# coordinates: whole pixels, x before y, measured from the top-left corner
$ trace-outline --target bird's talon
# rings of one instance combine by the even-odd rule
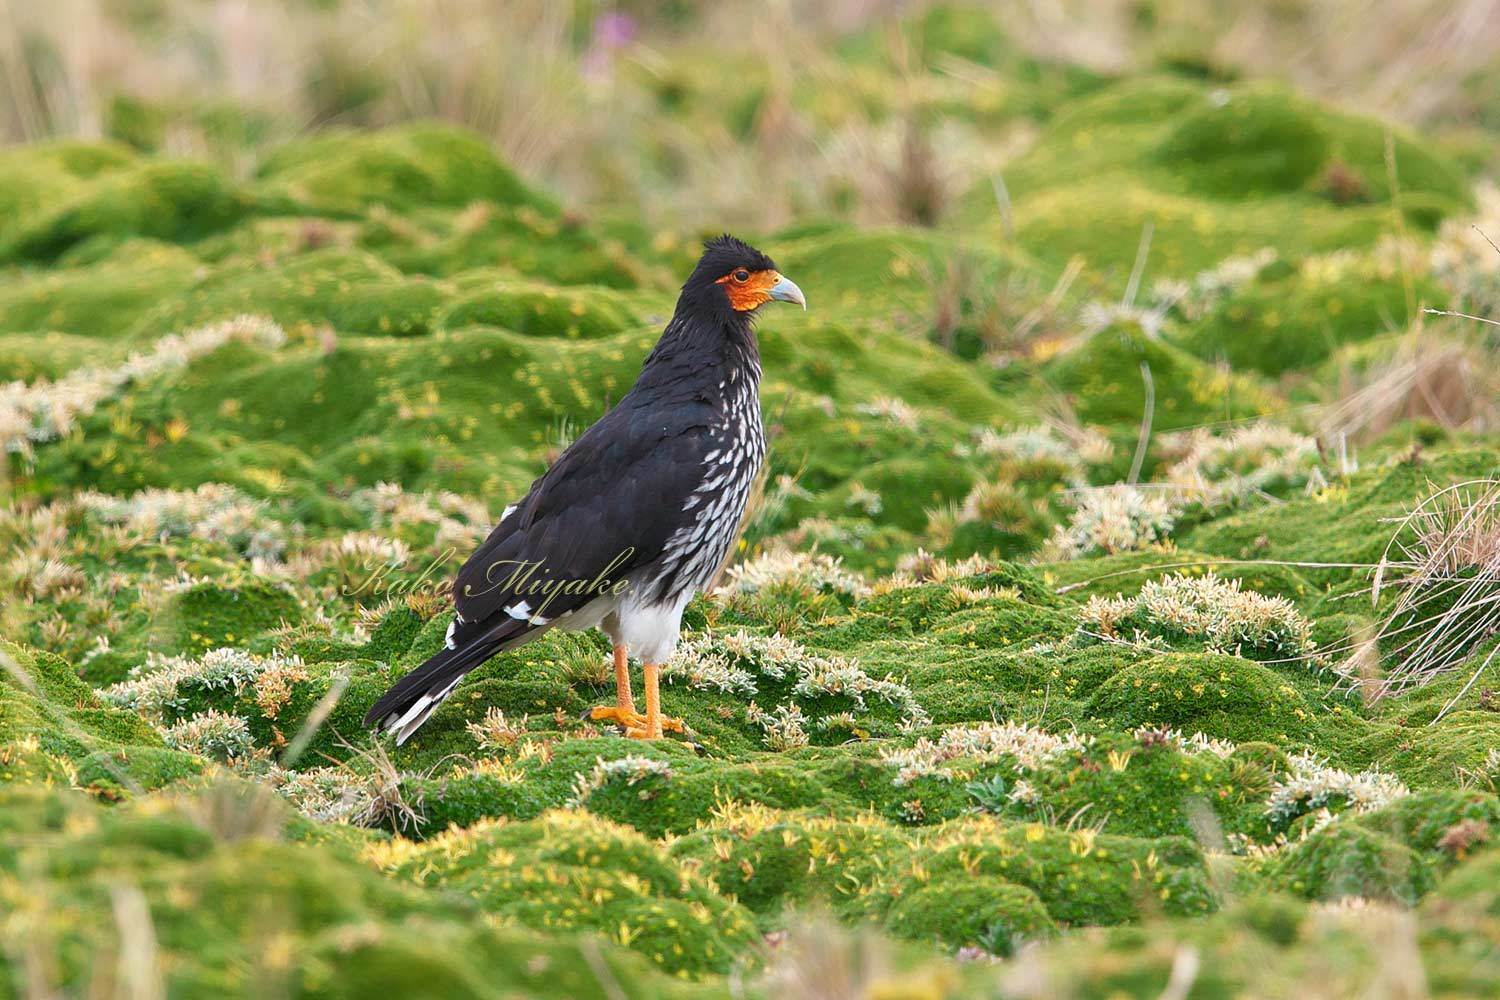
[[[638,724],[627,726],[625,734],[628,738],[637,739],[661,739],[666,732],[684,734],[688,731],[682,719],[664,716],[659,718],[659,726],[653,734],[647,717],[641,716]]]
[[[646,717],[633,709],[612,705],[605,706],[601,705],[592,708],[584,717],[597,722],[602,721],[616,724],[627,728],[638,727],[644,727],[646,723]]]

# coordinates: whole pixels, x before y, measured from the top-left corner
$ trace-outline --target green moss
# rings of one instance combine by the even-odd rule
[[[1349,114],[1329,112],[1323,120],[1328,135],[1330,159],[1355,171],[1366,190],[1366,196],[1377,201],[1394,201],[1406,208],[1417,201],[1431,208],[1434,214],[1425,220],[1415,219],[1425,228],[1432,228],[1438,220],[1471,206],[1473,200],[1465,170],[1442,145],[1415,135],[1401,126]]]
[[[259,177],[271,190],[282,192],[319,211],[354,214],[380,204],[396,207],[424,204],[459,206],[482,200],[508,205],[527,205],[552,212],[550,202],[527,187],[494,153],[480,136],[445,125],[418,123],[369,134],[330,132],[306,138],[279,148],[260,166]]]
[[[190,241],[214,233],[243,219],[259,207],[255,197],[227,181],[220,173],[207,165],[162,161],[108,172],[0,240],[0,262],[52,260],[80,242],[93,237],[123,238],[138,236],[176,242]]]
[[[1441,290],[1422,277],[1405,284],[1398,276],[1370,263],[1357,265],[1351,274],[1337,269],[1330,273],[1310,262],[1294,275],[1259,280],[1237,290],[1216,307],[1214,312],[1178,342],[1206,360],[1224,360],[1237,369],[1258,371],[1272,376],[1318,364],[1341,346],[1376,336],[1386,329],[1405,327],[1408,302],[1443,302]]]
[[[1366,750],[1391,771],[1415,786],[1440,787],[1451,784],[1459,775],[1483,771],[1487,756],[1500,734],[1500,722],[1491,711],[1473,711],[1457,712],[1445,718],[1442,723],[1414,740],[1412,730],[1405,725],[1400,705],[1386,706],[1391,722],[1367,736],[1371,744]],[[1493,663],[1482,682],[1494,682],[1496,675]],[[1469,678],[1450,675],[1445,680],[1459,684]],[[1476,700],[1483,692],[1472,694],[1468,698]]]
[[[1032,890],[999,879],[982,877],[961,885],[929,885],[904,894],[890,910],[887,926],[891,932],[900,936],[924,940],[935,939],[950,948],[981,946],[992,953],[1006,956],[1023,943],[1053,936],[1056,927],[1045,908]]]
[[[1081,420],[1120,429],[1138,426],[1145,412],[1146,386],[1141,370],[1143,364],[1149,367],[1154,390],[1153,428],[1158,432],[1274,412],[1280,405],[1273,393],[1255,378],[1218,370],[1175,347],[1130,326],[1116,326],[1096,332],[1082,346],[1065,354],[1046,368],[1046,376],[1059,390],[1071,395]]]
[[[67,760],[42,750],[37,741],[22,739],[0,744],[0,787],[10,786],[67,787],[73,782],[74,771]]]
[[[1450,788],[1418,791],[1400,798],[1380,810],[1349,817],[1348,822],[1392,837],[1420,854],[1437,869],[1444,870],[1500,837],[1500,799],[1490,792]]]
[[[458,277],[470,270],[486,276],[498,271],[507,279],[519,275],[565,285],[596,285],[619,289],[668,285],[668,279],[652,265],[650,253],[643,254],[639,244],[629,247],[548,209],[527,204],[511,206],[483,202],[447,216],[427,218],[432,230],[414,228],[409,218],[376,216],[364,225],[358,243],[406,271]]]
[[[105,706],[64,660],[54,655],[0,640],[0,657],[4,658],[6,669],[0,670],[0,744],[34,741],[43,753],[76,761],[100,749],[161,746],[161,738],[137,715]]]
[[[13,145],[6,148],[0,158],[0,245],[6,245],[12,234],[85,187],[90,180],[130,165],[133,158],[129,150],[116,144],[62,141],[23,146]]]
[[[1239,94],[1215,93],[1173,123],[1171,130],[1152,153],[1159,162],[1172,168],[1194,188],[1214,197],[1247,198],[1300,189],[1311,179],[1328,155],[1329,140],[1314,113],[1286,94],[1252,92]]]
[[[112,751],[96,751],[78,763],[75,779],[77,785],[103,798],[110,799],[141,791],[153,791],[203,774],[208,766],[205,760],[192,754],[148,745]]]
[[[1271,867],[1269,876],[1273,885],[1309,899],[1338,899],[1351,896],[1412,904],[1431,887],[1432,873],[1426,862],[1407,847],[1387,837],[1345,822],[1334,822],[1290,847]]]
[[[1124,478],[1140,432],[1150,368],[1155,406],[1142,480],[1157,480],[1174,431],[1294,412],[1338,380],[1388,363],[1409,302],[1444,304],[1423,250],[1398,274],[1371,245],[1398,228],[1416,240],[1471,199],[1444,146],[1277,91],[1220,79],[1189,45],[1144,48],[1196,76],[1098,78],[1028,58],[990,12],[940,3],[893,27],[913,47],[896,89],[885,32],[858,32],[822,84],[778,84],[753,59],[732,62],[746,85],[726,102],[712,58],[617,67],[692,132],[749,138],[787,101],[826,131],[917,129],[959,149],[1032,119],[1036,140],[1005,167],[1006,212],[987,176],[931,231],[804,219],[762,244],[810,295],[812,311],[767,310],[759,325],[771,467],[742,556],[784,545],[842,556],[871,590],[790,583],[691,604],[693,634],[784,636],[908,685],[933,725],[830,688],[764,680],[755,707],[802,706],[813,746],[770,753],[745,691],[668,683],[664,707],[688,720],[695,740],[629,741],[579,716],[612,696],[605,639],[555,631],[476,669],[407,745],[370,751],[361,717],[383,690],[441,646],[448,616],[428,601],[340,590],[360,569],[333,553],[343,531],[374,531],[413,548],[402,582],[473,530],[525,490],[564,442],[630,388],[697,247],[656,216],[565,214],[501,163],[485,139],[436,125],[313,135],[268,154],[247,186],[208,168],[82,143],[0,153],[0,375],[30,381],[118,363],[166,333],[253,311],[285,326],[290,343],[271,351],[236,344],[121,392],[9,470],[19,501],[0,515],[1,574],[14,633],[74,657],[96,687],[161,654],[230,646],[303,655],[283,690],[185,683],[166,725],[212,709],[244,718],[258,753],[233,768],[259,783],[272,758],[331,796],[380,794],[364,830],[209,796],[221,766],[164,745],[143,718],[105,706],[63,660],[7,645],[25,675],[0,671],[0,893],[19,941],[45,899],[59,992],[87,991],[89,969],[117,967],[119,886],[144,893],[172,996],[246,993],[603,996],[601,960],[633,996],[723,994],[729,971],[801,907],[885,926],[917,954],[974,945],[998,953],[1067,925],[1114,929],[1056,935],[1034,958],[1080,995],[1161,995],[1183,947],[1202,955],[1196,993],[1287,995],[1318,957],[1381,968],[1342,923],[1385,910],[1308,915],[1305,901],[1356,893],[1409,902],[1449,870],[1456,889],[1430,894],[1418,940],[1437,990],[1487,996],[1500,976],[1476,950],[1493,868],[1480,853],[1500,821],[1486,760],[1500,730],[1492,705],[1500,668],[1474,660],[1418,689],[1366,704],[1297,664],[1074,641],[1081,601],[1228,558],[1215,572],[1295,603],[1334,658],[1377,617],[1347,566],[1379,560],[1388,520],[1437,485],[1493,475],[1488,438],[1408,425],[1358,447],[1360,471],[1223,510],[1193,506],[1161,550],[1033,567],[1003,564],[961,578],[912,551],[1025,557],[1068,512],[1071,488]],[[248,566],[243,546],[99,525],[67,503],[79,491],[227,482],[264,501],[287,543],[285,564]],[[1378,766],[1414,790],[1373,813],[1350,809],[1275,856],[1212,854],[1213,874],[1187,834],[1273,839],[1267,799],[1303,749],[1354,772]],[[1086,741],[1043,762],[961,756],[900,784],[894,754],[941,740],[946,726],[1000,718]],[[265,120],[219,130],[214,109],[116,106],[112,128],[151,149],[178,120],[236,163]],[[977,442],[1056,420],[1109,438],[1113,458],[996,458]],[[1082,307],[1116,302],[1150,224],[1138,315],[1076,337]],[[432,494],[374,515],[359,488],[384,481]],[[1245,285],[1221,261],[1268,247],[1278,262]],[[493,707],[525,734],[492,746],[469,731]],[[89,585],[48,584],[35,558],[78,566]],[[675,140],[665,137],[643,159],[648,176],[678,159]],[[1138,727],[1171,727],[1239,742],[1208,747]],[[901,560],[925,583],[879,580]],[[311,816],[326,803],[287,784]],[[1222,893],[1249,901],[1210,916]]]
[[[1500,929],[1500,851],[1492,849],[1462,865],[1440,883],[1423,904],[1419,912],[1423,929],[1421,938],[1431,989],[1455,995],[1481,995],[1493,991],[1500,980],[1500,954],[1482,942],[1490,941]]]
[[[841,820],[813,815],[746,809],[675,840],[671,849],[675,856],[692,860],[718,887],[758,914],[774,917],[790,907],[824,905],[845,913],[861,912],[880,869],[910,851],[911,837],[894,826],[873,819]]]
[[[1269,791],[1269,777],[1257,784],[1211,753],[1185,754],[1169,746],[1142,746],[1141,740],[1100,737],[1082,762],[1044,768],[1029,778],[1042,804],[1056,816],[1085,816],[1096,812],[1107,817],[1109,832],[1133,836],[1193,836],[1195,818],[1200,819],[1205,809],[1214,813],[1225,830],[1238,831],[1252,829],[1263,807],[1256,794]],[[1035,814],[1035,807],[1020,807]]]
[[[787,241],[778,246],[775,255],[779,268],[802,286],[813,310],[836,309],[859,316],[892,308],[923,309],[931,277],[924,272],[937,265],[949,248],[943,240],[916,229],[894,229],[858,230],[841,225],[834,230]]]
[[[195,326],[251,312],[266,316],[295,333],[331,324],[340,332],[362,334],[424,333],[441,297],[439,291],[421,280],[404,280],[386,264],[371,255],[335,248],[324,248],[268,264],[255,261],[237,261],[219,267],[180,296],[163,302],[141,320],[140,327],[153,331]]]
[[[195,653],[222,646],[237,646],[298,615],[298,600],[289,590],[269,581],[249,579],[240,582],[206,582],[196,583],[174,594],[166,607],[152,622],[153,631],[165,647],[184,652]]]
[[[1486,449],[1458,448],[1438,455],[1410,460],[1410,453],[1365,464],[1356,474],[1311,497],[1299,498],[1282,505],[1229,514],[1187,530],[1178,539],[1180,544],[1213,555],[1261,560],[1378,563],[1391,535],[1383,518],[1398,517],[1430,492],[1433,482],[1460,482],[1489,475],[1494,470],[1493,453]],[[1302,572],[1313,581],[1347,580],[1348,573],[1308,568]]]
[[[985,821],[970,821],[938,834],[932,851],[895,878],[891,900],[928,885],[955,890],[977,878],[997,878],[1031,888],[1046,907],[1051,917],[1060,924],[1113,924],[1135,919],[1146,905],[1172,914],[1203,914],[1215,907],[1198,849],[1185,839],[1137,840],[1082,831],[1072,833],[1039,824],[1014,826]]]
[[[1269,245],[1293,254],[1335,251],[1340,248],[1370,246],[1393,227],[1390,210],[1376,206],[1337,208],[1307,203],[1302,196],[1289,197],[1288,204],[1260,202],[1205,204],[1201,198],[1152,188],[1130,173],[1081,180],[1076,186],[1038,192],[1017,205],[1015,228],[1025,247],[1049,266],[1061,270],[1074,255],[1081,255],[1094,269],[1107,276],[1113,289],[1124,288],[1138,251],[1143,230],[1150,224],[1154,232],[1149,259],[1153,276],[1185,278],[1214,266],[1226,258],[1247,255]],[[1076,224],[1081,216],[1091,220],[1086,228]]]
[[[1038,570],[1067,599],[1085,603],[1092,597],[1136,596],[1145,582],[1160,580],[1177,573],[1195,575],[1212,571],[1222,579],[1239,581],[1244,589],[1271,596],[1284,597],[1306,610],[1322,595],[1295,567],[1252,562],[1225,562],[1219,557],[1179,547],[1169,550],[1148,550],[1099,556],[1095,558],[1042,564]]]
[[[1402,224],[1427,228],[1471,202],[1460,167],[1398,129],[1392,133],[1405,222],[1382,204],[1391,194],[1385,160],[1388,125],[1345,114],[1276,89],[1253,85],[1225,88],[1173,78],[1128,77],[1067,106],[1005,175],[1015,208],[1015,231],[1022,245],[1049,266],[1060,269],[1078,253],[1117,290],[1124,286],[1146,225],[1153,229],[1147,274],[1185,278],[1222,260],[1270,246],[1291,255],[1367,246]],[[992,219],[993,194],[988,183],[976,187],[965,200],[975,219]],[[1349,177],[1358,197],[1338,195],[1329,177]],[[986,223],[999,236],[1003,223]]]
[[[636,983],[653,996],[698,995],[607,941],[581,946],[571,935],[539,935],[487,925],[482,908],[458,894],[425,892],[387,877],[332,849],[276,842],[268,828],[230,833],[231,816],[212,817],[196,805],[152,800],[110,811],[91,808],[64,792],[13,799],[0,792],[0,893],[15,902],[6,913],[11,926],[28,935],[47,962],[51,982],[65,991],[85,990],[99,968],[98,956],[118,954],[119,936],[116,914],[123,880],[151,915],[154,945],[165,990],[180,996],[234,996],[275,984],[297,993],[358,997],[374,986],[412,996],[541,998],[562,991],[577,997],[606,1000],[600,976]],[[8,954],[0,959],[8,982],[25,976],[18,959]],[[45,912],[24,902],[40,894],[48,901]],[[32,930],[46,918],[46,934]],[[268,952],[281,958],[266,966]]]
[[[444,299],[443,290],[419,278],[406,281],[377,281],[340,286],[338,297],[328,305],[328,318],[336,330],[378,336],[421,336],[432,332],[435,317]]]
[[[152,240],[128,240],[120,245],[119,252],[92,266],[23,277],[0,288],[0,325],[7,331],[58,331],[98,338],[116,337],[164,301],[176,297],[189,287],[200,262],[181,248]],[[96,342],[85,362],[97,365],[106,361],[111,353]],[[153,331],[158,337],[174,331],[166,327]]]
[[[478,324],[498,326],[532,336],[591,338],[617,333],[639,322],[620,298],[602,290],[560,290],[542,285],[513,285],[473,292],[452,303],[443,314],[441,324],[451,329]]]
[[[1089,701],[1091,714],[1126,729],[1144,725],[1162,725],[1234,741],[1295,742],[1314,731],[1315,712],[1295,688],[1270,668],[1237,657],[1218,654],[1167,653],[1122,666],[1113,676],[1108,677]]]
[[[591,928],[609,934],[669,971],[695,973],[726,970],[739,952],[754,939],[754,926],[744,909],[720,897],[705,881],[672,861],[660,849],[633,831],[578,813],[555,812],[528,823],[484,824],[465,832],[456,832],[415,851],[393,873],[425,885],[459,889],[489,913],[526,926],[554,929]]]

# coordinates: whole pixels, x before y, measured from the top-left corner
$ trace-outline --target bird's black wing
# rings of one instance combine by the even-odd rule
[[[622,407],[612,411],[576,440],[461,568],[454,585],[455,608],[466,622],[478,622],[503,614],[513,617],[520,604],[550,620],[590,602],[599,593],[558,593],[540,608],[537,587],[539,581],[591,584],[603,573],[613,582],[660,556],[670,535],[691,517],[683,505],[702,481],[712,413],[704,406],[684,405],[671,407]]]

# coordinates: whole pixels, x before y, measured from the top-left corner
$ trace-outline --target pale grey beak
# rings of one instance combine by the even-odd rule
[[[805,298],[800,288],[788,278],[778,273],[777,280],[769,290],[770,299],[800,304],[805,311],[807,307]]]

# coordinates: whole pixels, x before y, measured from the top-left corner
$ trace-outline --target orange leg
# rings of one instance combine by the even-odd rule
[[[616,645],[613,650],[614,667],[617,690],[617,706],[623,711],[634,713],[635,709],[630,679],[627,648],[623,645]]]
[[[596,706],[589,712],[589,718],[595,721],[609,721],[629,728],[644,726],[647,720],[636,711],[631,688],[627,650],[624,645],[615,645],[614,650],[614,665],[617,693],[617,700],[615,706]]]
[[[645,684],[645,710],[644,725],[627,727],[627,735],[632,738],[649,739],[657,739],[663,737],[663,731],[682,733],[686,729],[681,719],[663,717],[661,713],[659,685],[660,665],[647,663],[643,665]]]

